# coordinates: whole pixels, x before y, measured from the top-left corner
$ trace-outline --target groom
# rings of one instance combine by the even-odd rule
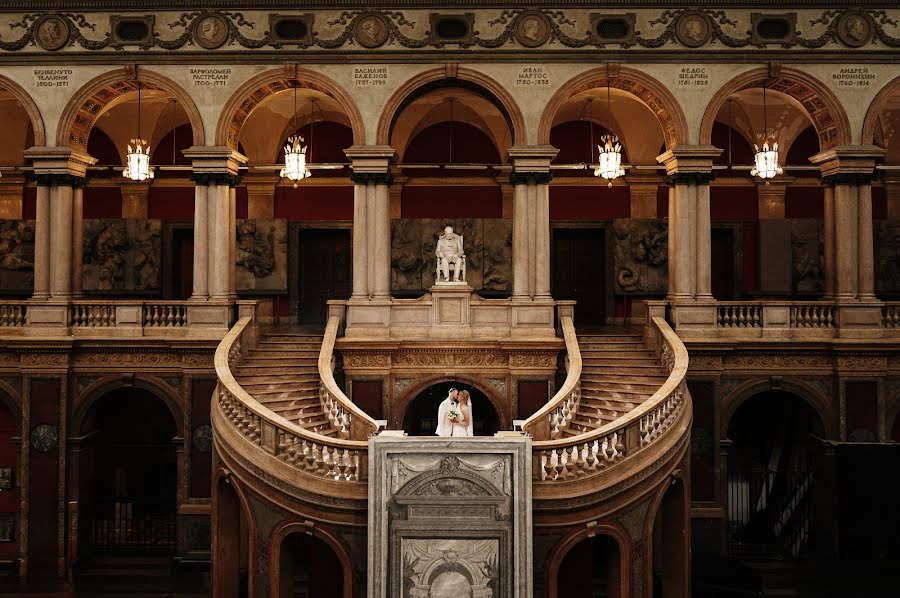
[[[452,436],[454,423],[448,418],[448,413],[451,409],[459,411],[458,394],[458,389],[451,388],[446,399],[440,405],[438,411],[438,419],[437,428],[435,433],[439,436]]]

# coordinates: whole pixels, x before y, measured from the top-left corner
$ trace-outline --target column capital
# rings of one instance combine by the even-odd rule
[[[549,172],[550,164],[560,151],[551,145],[518,145],[511,147],[507,152],[508,161],[513,165],[514,171],[533,172],[545,171]]]
[[[665,166],[668,184],[708,184],[713,178],[713,161],[724,151],[712,145],[678,145],[656,157],[659,163]]]
[[[533,184],[549,184],[553,177],[549,170],[544,172],[538,171],[513,171],[509,176],[508,180],[509,184],[514,186],[518,185]]]
[[[365,185],[369,183],[377,184],[390,185],[393,183],[393,175],[389,172],[352,172],[349,179],[355,184],[360,184]]]
[[[236,181],[239,176],[240,167],[247,163],[247,157],[228,146],[193,146],[182,151],[184,156],[192,161],[193,173],[191,178],[195,183],[203,185],[214,184],[228,184],[233,186],[232,181]]]
[[[396,152],[393,147],[386,145],[354,145],[344,150],[345,155],[351,160],[353,173],[351,177],[356,184],[357,180],[353,179],[358,175],[379,175],[389,174],[391,165],[396,157]],[[367,178],[364,182],[368,182]]]
[[[813,156],[809,159],[811,163],[820,167],[822,182],[826,184],[859,183],[870,182],[875,176],[876,163],[885,156],[885,149],[872,145],[861,145],[857,146],[837,146],[821,152]]]
[[[86,153],[67,147],[37,147],[28,148],[24,153],[25,159],[31,161],[34,168],[32,175],[39,185],[65,185],[75,187],[83,187],[88,168],[98,161]]]

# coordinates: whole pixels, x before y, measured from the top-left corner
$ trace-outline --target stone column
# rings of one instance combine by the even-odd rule
[[[835,253],[835,298],[839,300],[852,300],[857,298],[858,292],[858,279],[856,269],[858,265],[858,190],[856,186],[841,181],[834,185]]]
[[[191,326],[228,327],[231,319],[231,306],[236,297],[235,284],[236,226],[236,187],[240,179],[240,167],[247,162],[246,157],[229,147],[219,146],[193,146],[182,153],[192,161],[193,169],[192,179],[195,185],[193,290],[188,311],[188,319]]]
[[[833,299],[835,291],[835,269],[834,265],[835,255],[834,204],[834,189],[829,185],[824,185],[823,233],[824,239],[823,239],[824,299]]]
[[[668,228],[669,270],[668,297],[673,306],[673,320],[677,328],[715,329],[716,318],[715,300],[711,292],[711,246],[710,191],[709,184],[714,177],[712,169],[713,161],[723,151],[713,146],[679,146],[659,156],[657,160],[666,167],[667,182],[670,186]]]
[[[391,258],[390,254],[391,238],[391,185],[393,181],[390,168],[395,156],[395,150],[389,146],[352,146],[344,151],[353,164],[351,179],[354,183],[353,264],[353,299],[378,299],[383,301],[390,299]]]
[[[34,277],[34,287],[32,300],[45,300],[50,298],[50,273],[52,258],[50,251],[50,196],[51,188],[48,180],[38,179],[36,203],[35,242]]]
[[[87,169],[97,161],[84,153],[68,147],[33,147],[25,152],[26,159],[31,160],[38,186],[35,258],[35,299],[49,300],[56,303],[65,302],[73,295],[81,292],[82,229],[82,188],[85,184]],[[53,313],[42,314],[39,310],[29,310],[29,321],[47,325],[67,325],[66,309],[54,308]]]
[[[517,146],[510,148],[508,155],[513,168],[509,181],[514,187],[513,226],[513,296],[535,300],[552,300],[550,292],[550,227],[549,204],[550,164],[558,153],[558,149],[545,145]]]
[[[858,181],[858,269],[858,290],[860,301],[876,301],[875,290],[874,237],[872,207],[872,187],[870,178],[864,178]]]

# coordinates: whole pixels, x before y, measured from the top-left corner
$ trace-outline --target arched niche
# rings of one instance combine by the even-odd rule
[[[474,435],[492,435],[497,431],[505,428],[503,422],[507,421],[505,406],[495,392],[470,377],[456,376],[450,379],[443,377],[430,378],[410,386],[394,405],[394,426],[406,430],[410,435],[433,436],[437,423],[437,411],[440,404],[447,397],[450,388],[469,391],[473,399]]]

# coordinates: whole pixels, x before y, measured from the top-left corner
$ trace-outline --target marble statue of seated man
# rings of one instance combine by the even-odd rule
[[[453,266],[453,277],[452,282],[465,282],[465,256],[463,246],[463,237],[454,233],[452,226],[445,226],[444,234],[440,236],[436,247],[437,267],[436,276],[437,282],[451,282],[450,275],[450,267]]]

